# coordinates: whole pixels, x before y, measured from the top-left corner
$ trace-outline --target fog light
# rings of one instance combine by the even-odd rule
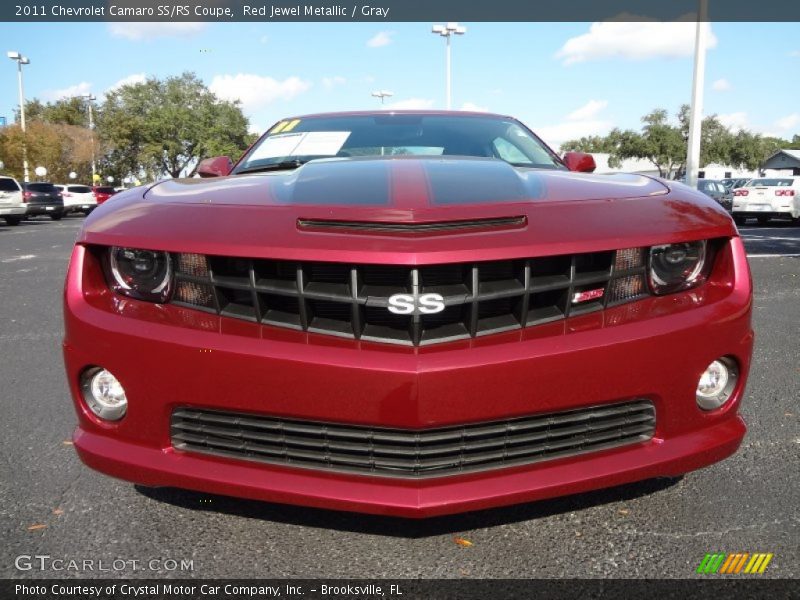
[[[81,378],[81,382],[84,400],[92,412],[101,419],[111,421],[119,420],[125,415],[127,408],[127,401],[124,389],[115,376],[106,369],[96,368],[85,371]]]
[[[696,392],[696,400],[699,407],[704,410],[713,410],[719,408],[729,399],[735,388],[738,377],[738,369],[735,361],[728,357],[722,357],[712,362],[705,370],[699,380]]]

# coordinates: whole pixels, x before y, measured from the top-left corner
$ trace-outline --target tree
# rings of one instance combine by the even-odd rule
[[[248,122],[237,103],[220,100],[192,73],[160,80],[152,78],[144,82],[123,86],[108,94],[98,114],[98,132],[110,149],[104,161],[120,177],[145,171],[156,176],[166,173],[173,177],[192,176],[200,160],[215,155],[237,156],[249,145]]]
[[[682,105],[677,114],[678,126],[669,123],[667,110],[655,109],[642,118],[643,126],[641,132],[614,129],[606,136],[591,136],[565,142],[561,149],[608,153],[610,166],[619,168],[623,159],[632,158],[649,160],[658,170],[661,177],[678,176],[684,175],[689,133],[690,106]],[[716,163],[751,170],[758,169],[765,160],[779,148],[792,148],[795,142],[800,149],[800,136],[795,135],[792,143],[782,139],[766,137],[746,131],[731,132],[714,114],[704,118],[701,127],[701,165]]]
[[[26,123],[26,131],[24,135],[19,125],[9,126],[0,131],[0,159],[6,164],[6,170],[20,180],[23,175],[22,156],[23,140],[27,149],[28,159],[31,169],[41,165],[48,169],[47,180],[59,182],[68,181],[68,174],[74,170],[78,176],[77,181],[89,182],[91,177],[91,147],[89,129],[72,125],[53,124],[38,120]]]
[[[81,127],[88,127],[88,111],[87,100],[79,96],[76,96],[57,100],[51,103],[44,103],[35,98],[25,102],[26,123],[33,121],[42,121],[47,123],[71,125]],[[15,122],[20,122],[19,110],[15,108]]]

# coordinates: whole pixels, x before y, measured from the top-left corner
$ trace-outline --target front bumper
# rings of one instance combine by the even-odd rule
[[[737,450],[746,428],[737,412],[748,373],[753,340],[750,322],[751,286],[742,241],[734,238],[718,261],[737,274],[734,281],[713,280],[697,290],[638,302],[524,330],[425,348],[398,348],[259,326],[171,306],[160,306],[122,299],[105,290],[96,269],[82,268],[94,259],[79,245],[73,255],[66,287],[64,352],[68,379],[80,421],[73,442],[84,463],[109,475],[151,486],[172,486],[270,501],[411,517],[425,517],[553,497],[660,476],[678,475],[719,461]],[[482,422],[614,402],[633,398],[648,398],[656,406],[656,435],[647,442],[521,466],[420,480],[378,477],[264,464],[178,451],[171,446],[169,424],[175,407],[190,406],[259,413],[290,418],[413,429]],[[125,386],[129,402],[128,415],[115,425],[98,421],[83,404],[78,382],[83,369],[98,364],[113,372]],[[696,408],[695,383],[707,365],[720,356],[733,356],[742,368],[739,386],[723,409],[707,413]]]

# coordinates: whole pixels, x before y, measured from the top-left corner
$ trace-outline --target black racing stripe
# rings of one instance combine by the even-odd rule
[[[518,202],[540,197],[541,193],[525,179],[510,165],[502,161],[473,159],[442,159],[424,162],[432,193],[431,204],[436,205],[455,205],[462,204]]]
[[[279,203],[302,205],[314,204],[348,206],[386,206],[390,204],[390,161],[329,161],[311,162],[300,168],[286,185],[277,185],[274,190]]]

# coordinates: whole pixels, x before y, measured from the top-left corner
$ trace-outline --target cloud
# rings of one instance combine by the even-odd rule
[[[92,83],[85,81],[62,89],[48,90],[42,93],[43,99],[51,101],[56,101],[61,99],[84,95],[91,92]]]
[[[800,113],[794,113],[782,118],[777,120],[775,123],[777,127],[784,131],[795,129],[800,123]]]
[[[201,32],[206,28],[207,24],[203,22],[121,22],[108,24],[109,33],[115,37],[119,37],[134,41],[150,40],[162,37],[185,37],[195,35]]]
[[[269,40],[269,37],[266,35],[262,35],[259,39],[260,44],[267,44]]]
[[[796,50],[789,53],[789,56],[794,57],[800,57],[800,50]]]
[[[344,85],[347,81],[345,77],[339,76],[334,76],[330,77],[323,77],[322,83],[325,88],[329,90],[339,85]]]
[[[606,135],[614,125],[612,121],[598,117],[598,114],[608,106],[608,101],[591,99],[585,104],[567,115],[562,122],[551,125],[547,125],[540,127],[535,127],[534,131],[549,145],[554,148],[558,148],[566,141],[588,136],[599,136]]]
[[[643,60],[655,58],[676,58],[692,56],[694,51],[696,24],[690,21],[692,15],[684,15],[676,22],[659,22],[638,17],[639,21],[609,21],[592,23],[589,32],[569,39],[554,56],[562,60],[564,65],[570,65],[588,61],[615,58],[622,58],[630,60]],[[708,29],[707,48],[714,48],[717,44],[717,39],[712,32],[709,24],[704,24]],[[618,17],[634,18],[634,15],[625,14]]]
[[[592,119],[595,115],[607,107],[608,103],[606,100],[589,100],[586,104],[566,116],[567,120],[572,121],[584,121]]]
[[[366,44],[369,47],[374,48],[386,46],[392,43],[395,32],[391,31],[380,31],[368,40]]]
[[[607,134],[613,126],[613,122],[606,120],[587,120],[583,121],[568,121],[553,125],[534,128],[534,131],[549,145],[556,148],[566,141],[588,136],[602,136]]]
[[[741,112],[736,112],[724,114],[718,114],[717,119],[725,126],[734,131],[738,131],[748,129],[750,128],[748,116],[746,112],[740,111]]]
[[[277,100],[288,101],[305,92],[311,88],[312,84],[293,75],[281,81],[268,77],[244,73],[233,75],[228,74],[214,76],[208,88],[220,98],[232,101],[240,100],[244,112],[250,112],[263,107]]]
[[[478,112],[489,112],[488,107],[478,105],[474,103],[470,102],[464,102],[459,110],[465,111]]]
[[[750,122],[749,115],[743,111],[716,115],[717,119],[724,125],[729,128],[734,132],[745,130],[760,134],[764,136],[777,137],[784,137],[797,131],[800,126],[800,113],[793,113],[780,118],[773,122],[771,126],[765,126],[761,124],[754,124]]]
[[[405,100],[397,101],[384,105],[383,108],[389,110],[421,110],[430,109],[434,103],[434,99],[410,98]]]
[[[722,79],[715,80],[712,84],[712,91],[723,92],[730,91],[732,88],[732,86],[728,80],[721,78]]]
[[[145,82],[147,78],[145,73],[135,73],[137,74],[132,74],[119,80],[107,88],[104,93],[107,94],[111,92],[116,90],[125,85],[132,85]]]

